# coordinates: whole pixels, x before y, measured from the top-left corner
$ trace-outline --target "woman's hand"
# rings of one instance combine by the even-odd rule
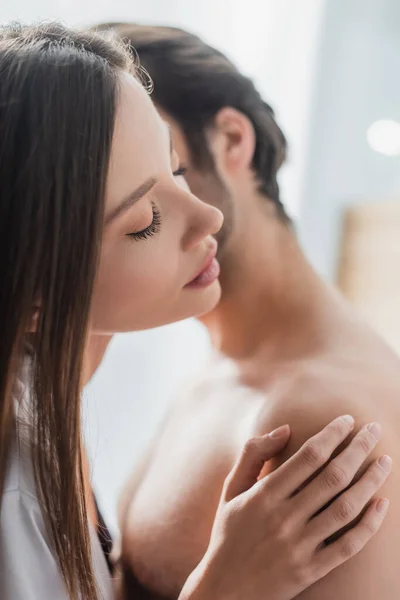
[[[261,600],[291,600],[336,567],[358,553],[377,531],[381,525],[388,507],[388,501],[383,499],[370,500],[388,477],[392,461],[387,457],[374,462],[357,482],[348,487],[363,463],[376,445],[379,437],[379,427],[373,428],[364,427],[341,453],[326,465],[332,454],[354,429],[354,420],[347,416],[336,419],[310,440],[294,455],[275,471],[263,479],[257,480],[265,462],[282,450],[289,438],[289,428],[285,426],[268,435],[250,440],[247,444],[238,463],[226,480],[209,547],[203,559],[186,584],[178,600]],[[358,518],[357,523],[332,543],[326,546],[325,541]]]

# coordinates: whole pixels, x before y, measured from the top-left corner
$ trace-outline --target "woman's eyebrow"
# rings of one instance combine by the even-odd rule
[[[105,217],[105,225],[108,225],[132,206],[140,199],[151,190],[153,186],[157,183],[157,179],[154,177],[150,177],[116,207]],[[170,152],[172,155],[174,149],[171,129],[170,125],[165,121],[163,122],[167,130],[169,142]]]
[[[105,221],[105,225],[108,225],[126,211],[130,208],[139,200],[150,191],[157,182],[157,180],[155,177],[151,177],[144,182],[135,190],[130,194],[117,206],[106,216]]]

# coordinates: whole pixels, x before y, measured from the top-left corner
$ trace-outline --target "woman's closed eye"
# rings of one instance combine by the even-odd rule
[[[151,224],[145,228],[138,231],[127,234],[127,236],[137,241],[144,240],[149,238],[156,234],[160,231],[161,223],[161,214],[160,212],[154,203],[152,203],[152,214],[153,216]],[[182,177],[187,173],[187,168],[181,165],[178,169],[173,172],[173,177]]]
[[[148,239],[160,231],[161,223],[161,214],[160,212],[154,203],[152,203],[152,221],[149,226],[141,230],[127,234],[127,236],[137,241]]]

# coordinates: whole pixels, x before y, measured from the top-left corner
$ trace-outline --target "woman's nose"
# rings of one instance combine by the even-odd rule
[[[189,223],[188,229],[183,238],[183,249],[188,250],[194,247],[205,239],[208,235],[215,235],[221,228],[223,221],[223,215],[221,211],[214,207],[201,201],[192,195],[192,202],[194,202],[193,211]]]

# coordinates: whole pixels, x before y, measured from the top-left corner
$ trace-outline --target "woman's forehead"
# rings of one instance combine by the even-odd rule
[[[128,74],[124,74],[122,78],[113,139],[107,182],[107,196],[106,201],[109,210],[124,197],[128,195],[145,181],[150,178],[156,178],[161,170],[165,169],[169,162],[169,134],[167,125],[161,119],[147,93],[138,81]]]

